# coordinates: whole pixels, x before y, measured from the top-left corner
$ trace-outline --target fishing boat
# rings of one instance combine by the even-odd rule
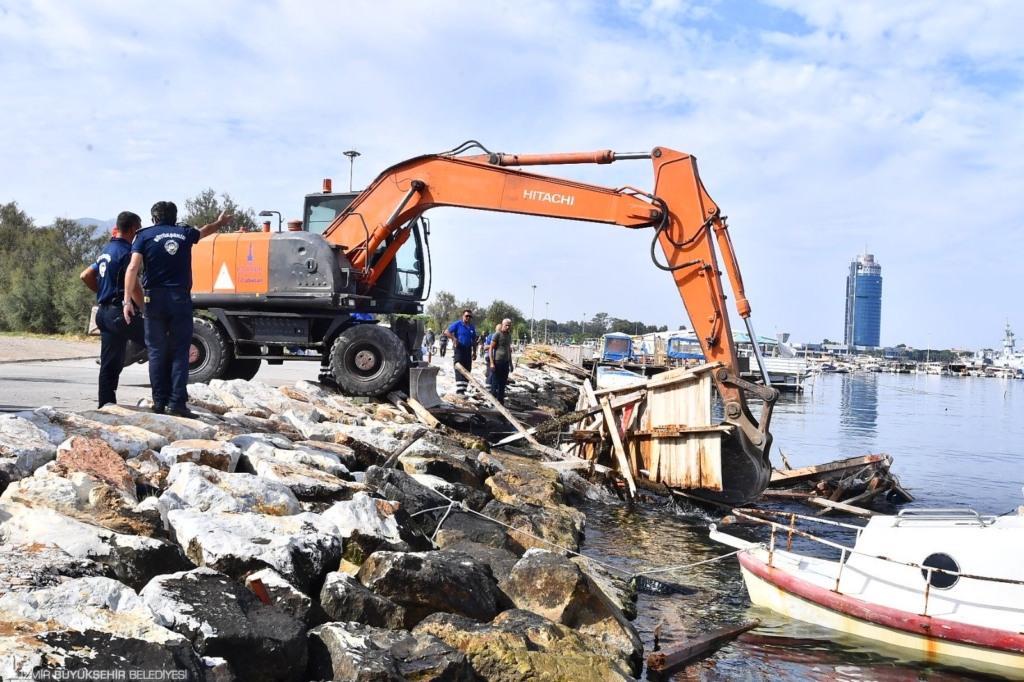
[[[1024,680],[1024,561],[1024,516],[984,516],[970,509],[949,510],[905,510],[895,516],[874,516],[863,526],[781,512],[736,510],[737,517],[771,527],[769,543],[755,543],[711,527],[711,539],[735,548],[751,602],[789,617],[856,636],[899,648],[919,659]],[[855,543],[850,547],[801,529],[810,521],[855,535]],[[829,554],[838,554],[838,558],[826,559],[792,551],[794,538]]]

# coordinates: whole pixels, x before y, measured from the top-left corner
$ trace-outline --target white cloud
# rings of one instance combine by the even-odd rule
[[[1019,3],[825,2],[782,0],[740,7],[718,2],[623,1],[619,5],[541,2],[177,3],[173,5],[41,2],[4,4],[0,1],[0,201],[14,200],[43,223],[55,215],[109,217],[126,208],[142,213],[158,198],[181,200],[208,186],[231,192],[242,204],[298,215],[302,195],[333,175],[337,187],[347,184],[346,148],[357,147],[356,185],[400,159],[453,147],[468,137],[508,152],[647,149],[658,144],[694,153],[709,191],[729,216],[759,331],[791,331],[798,340],[841,336],[845,265],[866,243],[884,267],[883,342],[943,345],[991,345],[999,340],[1002,317],[1024,321],[1017,254],[1021,253],[1022,45],[1016,37],[1024,9]],[[528,309],[532,283],[557,319],[599,311],[676,326],[684,315],[669,277],[649,265],[647,232],[446,209],[433,215],[436,286],[484,301],[500,296]],[[651,186],[649,165],[635,162],[602,167],[557,167],[547,172],[607,185]]]

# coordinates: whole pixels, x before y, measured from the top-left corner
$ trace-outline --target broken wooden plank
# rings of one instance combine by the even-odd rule
[[[712,652],[744,633],[760,625],[760,620],[754,620],[739,626],[727,627],[718,629],[690,640],[680,647],[668,652],[663,651],[651,653],[647,660],[648,670],[661,675],[669,675],[697,658]]]
[[[799,468],[785,471],[773,470],[769,487],[779,487],[789,485],[796,482],[808,480],[821,475],[830,475],[843,470],[873,464],[891,463],[891,457],[883,454],[874,454],[846,459],[819,465]]]
[[[647,382],[645,387],[649,389],[662,388],[687,381],[698,380],[705,374],[725,366],[723,363],[709,363],[691,368],[682,368],[669,371],[652,378]]]
[[[407,401],[409,407],[420,421],[429,427],[436,429],[441,423],[418,401],[414,398],[410,397]]]
[[[837,502],[818,497],[812,497],[808,499],[812,505],[824,508],[827,511],[840,511],[863,517],[870,517],[878,515],[878,513],[870,510],[840,502]]]
[[[701,426],[690,427],[678,425],[666,426],[659,426],[652,429],[633,431],[631,435],[638,437],[651,438],[669,438],[684,437],[690,434],[719,432],[724,433],[728,433],[732,431],[734,426],[730,424],[721,424],[717,425]]]
[[[808,492],[796,492],[784,491],[766,490],[762,493],[762,497],[785,499],[789,499],[801,501],[805,501],[816,496],[812,493]]]
[[[385,469],[390,469],[396,464],[400,456],[420,438],[425,434],[427,430],[420,428],[413,432],[401,442],[399,446],[388,458],[382,466]]]
[[[605,396],[600,399],[601,404],[605,420],[605,426],[611,438],[614,450],[620,469],[620,473],[626,482],[628,487],[628,495],[631,502],[636,499],[637,491],[628,460],[615,422],[614,415],[611,408],[609,399]]]

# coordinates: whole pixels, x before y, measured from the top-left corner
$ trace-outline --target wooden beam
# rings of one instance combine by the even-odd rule
[[[691,434],[710,433],[718,432],[723,433],[730,433],[734,427],[730,424],[720,424],[718,425],[698,426],[690,427],[679,425],[675,425],[668,427],[658,427],[651,429],[640,431],[634,431],[632,435],[636,437],[645,438],[675,438],[684,437]]]
[[[678,383],[700,379],[705,374],[724,367],[724,363],[710,363],[691,368],[672,370],[652,378],[646,383],[646,388],[650,389],[657,388],[664,388]]]
[[[649,655],[647,663],[649,672],[652,671],[660,676],[671,674],[697,658],[716,650],[724,644],[761,624],[759,620],[753,620],[740,626],[728,627],[718,629],[690,640],[680,647],[670,651],[655,652]]]
[[[818,497],[812,497],[808,499],[811,505],[821,507],[826,511],[840,511],[863,517],[871,517],[879,514],[873,511],[841,502],[837,502]]]
[[[888,455],[878,454],[873,454],[860,457],[851,458],[820,465],[805,467],[785,471],[773,470],[769,486],[777,487],[812,478],[824,474],[829,474],[851,468],[874,464],[891,463],[891,459]]]
[[[420,428],[410,434],[388,458],[381,468],[387,469],[392,468],[402,454],[426,433],[426,429]]]
[[[414,398],[410,397],[407,401],[409,407],[420,421],[429,427],[435,429],[440,426],[440,422],[418,401]]]
[[[629,497],[631,502],[635,500],[637,495],[637,489],[625,451],[616,426],[613,412],[612,412],[608,398],[604,396],[600,400],[605,420],[605,425],[612,440],[613,446],[620,468],[620,472],[627,484]]]

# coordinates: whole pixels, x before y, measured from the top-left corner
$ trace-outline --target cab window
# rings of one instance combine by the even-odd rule
[[[306,203],[306,213],[304,220],[306,228],[310,233],[321,234],[326,230],[339,214],[347,208],[358,194],[335,195],[308,196]]]
[[[402,246],[397,253],[395,258],[396,268],[396,294],[417,299],[421,298],[424,286],[424,267],[421,228],[415,224],[411,229],[411,236]]]

